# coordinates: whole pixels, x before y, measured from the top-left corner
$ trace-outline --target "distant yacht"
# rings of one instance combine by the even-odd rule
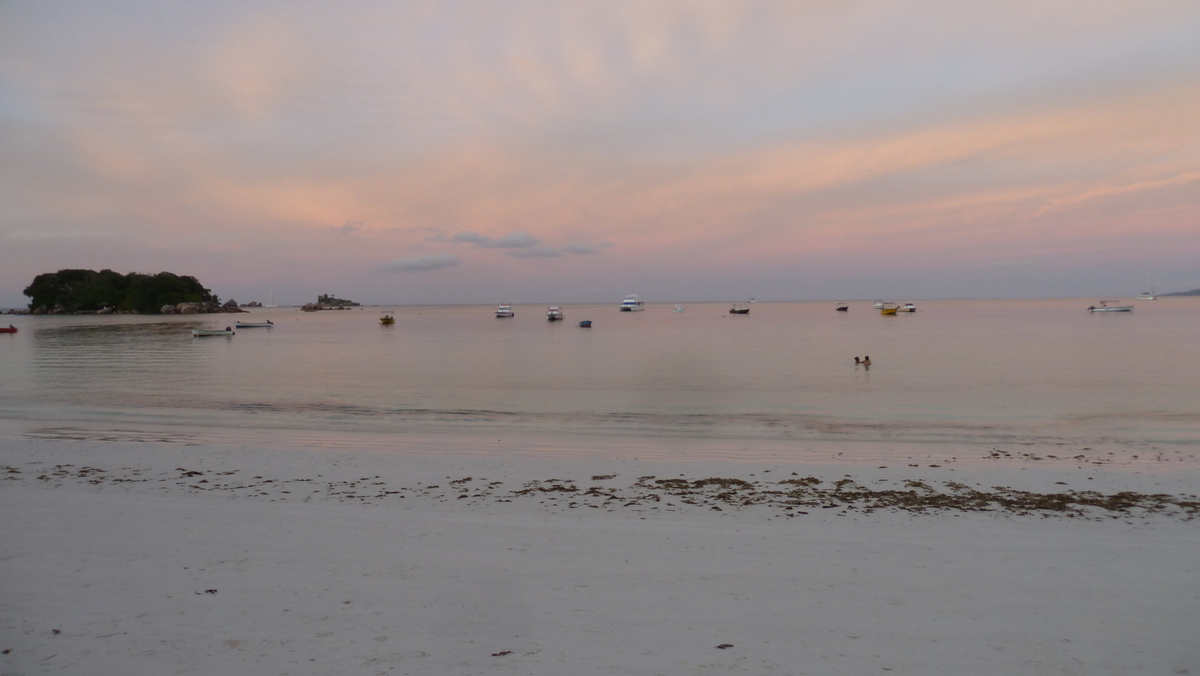
[[[499,305],[495,313],[496,318],[506,318],[515,317],[515,313],[512,309],[511,305],[506,303]]]
[[[558,321],[564,319],[564,315],[560,307],[556,306],[551,306],[548,310],[547,316],[549,321]]]
[[[276,308],[279,306],[273,303],[273,290],[269,294],[269,298],[268,303],[263,306],[265,308]]]
[[[631,294],[626,296],[624,300],[619,307],[620,311],[625,312],[644,311],[645,307],[643,302],[639,301],[636,294]]]

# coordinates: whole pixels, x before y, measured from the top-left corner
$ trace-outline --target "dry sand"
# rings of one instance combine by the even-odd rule
[[[705,453],[571,452],[571,442],[514,440],[486,451],[479,439],[439,437],[337,448],[258,442],[248,445],[184,437],[26,428],[0,437],[0,675],[13,674],[771,674],[1200,674],[1200,532],[1196,461],[1174,450],[1132,460],[1105,448],[1070,453],[1051,447],[921,449],[901,462],[848,462],[857,449],[828,442],[799,461],[771,452],[719,454],[720,442],[697,444]]]

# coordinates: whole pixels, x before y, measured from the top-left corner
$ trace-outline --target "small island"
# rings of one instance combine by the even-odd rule
[[[1200,288],[1199,288],[1188,291],[1178,292],[1163,294],[1163,296],[1200,296]]]
[[[353,307],[360,306],[360,303],[345,299],[338,298],[328,294],[320,294],[316,303],[306,303],[301,309],[306,312],[313,312],[323,310],[344,310]]]
[[[99,271],[76,269],[64,269],[53,273],[44,273],[36,276],[30,286],[23,290],[23,294],[30,297],[29,310],[30,314],[187,314],[229,312],[242,312],[235,300],[221,304],[219,298],[201,284],[195,277],[165,272],[150,275],[135,272],[123,275],[108,269]]]

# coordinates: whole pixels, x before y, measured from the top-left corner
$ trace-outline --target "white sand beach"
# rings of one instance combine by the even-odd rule
[[[763,454],[729,460],[701,453],[698,457],[521,453],[518,439],[496,454],[456,437],[415,439],[392,448],[327,448],[100,433],[11,432],[0,438],[0,674],[711,674],[1200,674],[1200,519],[1196,519],[1197,466],[1193,456],[1165,457],[1137,466],[1023,459],[1017,451],[942,447],[937,453],[974,462],[842,463],[837,444],[818,444],[827,461],[790,462]],[[1162,497],[1043,509],[1066,490],[1075,495]],[[896,506],[897,495],[958,497]],[[1054,457],[1056,448],[1020,450]]]

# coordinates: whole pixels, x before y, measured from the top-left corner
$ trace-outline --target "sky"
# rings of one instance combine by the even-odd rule
[[[24,307],[22,291],[37,274],[70,268],[193,275],[223,299],[300,304],[325,293],[370,304],[618,302],[630,292],[649,302],[1123,296],[1200,288],[1200,4],[1193,0],[1045,0],[978,3],[956,0],[475,2],[0,0],[0,307]]]

